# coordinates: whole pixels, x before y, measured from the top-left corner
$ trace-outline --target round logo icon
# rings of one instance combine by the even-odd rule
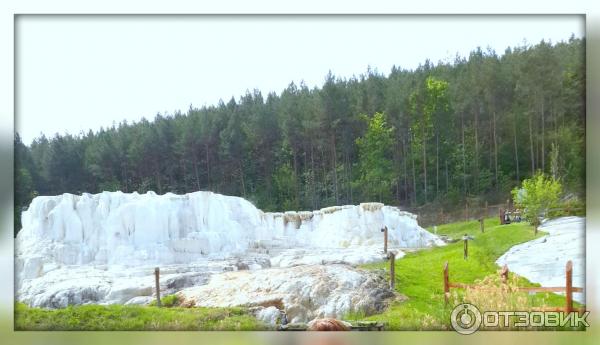
[[[453,310],[451,316],[451,323],[454,330],[461,334],[467,335],[476,332],[479,328],[482,322],[482,317],[481,313],[478,308],[471,304],[465,303],[456,306]]]

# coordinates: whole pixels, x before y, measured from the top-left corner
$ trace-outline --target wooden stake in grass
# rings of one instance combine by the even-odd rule
[[[160,275],[159,267],[156,267],[155,270],[155,285],[157,302],[157,306],[160,307],[161,307],[160,293],[159,274]]]
[[[468,239],[469,239],[467,234],[466,233],[463,237],[464,245],[464,259],[466,260],[468,256]]]
[[[483,217],[479,219],[481,233],[482,232],[483,234],[484,230],[484,219]]]
[[[390,251],[388,255],[390,262],[390,289],[394,290],[395,288],[395,257],[396,253],[392,251]]]
[[[502,269],[501,273],[500,274],[502,282],[502,283],[506,284],[508,280],[508,276],[509,272],[508,266],[505,264]]]
[[[566,265],[566,302],[565,313],[569,313],[573,311],[573,301],[572,296],[573,292],[572,279],[572,270],[573,266],[571,260],[569,260]]]
[[[388,240],[388,230],[387,226],[383,226],[385,227],[380,230],[384,233],[384,253],[387,254]]]
[[[450,290],[449,283],[449,272],[448,263],[446,260],[444,267],[443,273],[444,285],[444,295],[445,303],[448,304],[449,294]]]

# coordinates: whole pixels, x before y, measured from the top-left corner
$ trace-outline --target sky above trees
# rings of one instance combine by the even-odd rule
[[[537,43],[543,39],[554,42],[584,35],[584,17],[574,16],[308,16],[166,16],[21,16],[17,21],[16,91],[17,101],[15,126],[26,145],[41,133],[52,136],[57,132],[75,134],[108,127],[123,120],[138,121],[143,117],[153,119],[155,115],[187,110],[191,106],[216,105],[220,99],[227,101],[233,96],[237,99],[248,90],[258,89],[265,95],[272,91],[279,94],[293,81],[298,85],[302,80],[309,88],[322,86],[330,69],[336,76],[347,78],[366,72],[368,68],[387,74],[394,65],[414,70],[427,59],[435,63],[439,61],[454,61],[456,54],[465,57],[478,46],[485,50],[489,47],[501,55],[505,48]]]

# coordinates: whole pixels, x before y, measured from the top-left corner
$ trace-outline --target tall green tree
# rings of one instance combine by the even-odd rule
[[[370,200],[376,200],[382,202],[389,202],[391,199],[391,187],[395,183],[392,159],[394,128],[389,126],[383,113],[375,113],[371,119],[363,115],[362,117],[368,124],[368,128],[364,136],[356,139],[359,154],[358,161],[358,166],[359,176],[356,185],[360,188],[365,199]]]

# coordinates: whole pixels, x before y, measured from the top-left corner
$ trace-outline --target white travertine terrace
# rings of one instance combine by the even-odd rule
[[[351,300],[361,293],[361,282],[375,282],[367,272],[357,271],[352,265],[384,260],[382,226],[388,226],[389,248],[420,248],[444,244],[439,238],[420,227],[415,215],[378,203],[329,207],[314,211],[276,213],[262,212],[246,199],[207,192],[197,192],[183,195],[146,193],[103,192],[98,194],[37,196],[22,216],[22,228],[17,235],[15,248],[17,299],[32,306],[63,307],[71,304],[148,303],[153,293],[153,266],[161,266],[161,288],[164,294],[213,283],[228,271],[248,270],[249,276],[264,269],[273,269],[280,275],[329,270],[326,266],[336,265],[339,272],[352,272],[346,278],[358,277],[356,289],[338,289],[340,296],[331,297],[340,300]],[[320,311],[344,313],[344,305],[331,309],[331,302],[326,299],[307,308],[306,315],[323,315]]]
[[[515,272],[531,281],[546,287],[564,287],[566,283],[565,279],[565,265],[570,259],[573,263],[573,287],[585,287],[585,218],[579,217],[565,217],[545,222],[539,227],[539,231],[548,232],[546,236],[521,244],[514,246],[495,262],[501,266],[506,264],[511,272]],[[573,293],[573,299],[581,303],[585,303],[585,293]]]

